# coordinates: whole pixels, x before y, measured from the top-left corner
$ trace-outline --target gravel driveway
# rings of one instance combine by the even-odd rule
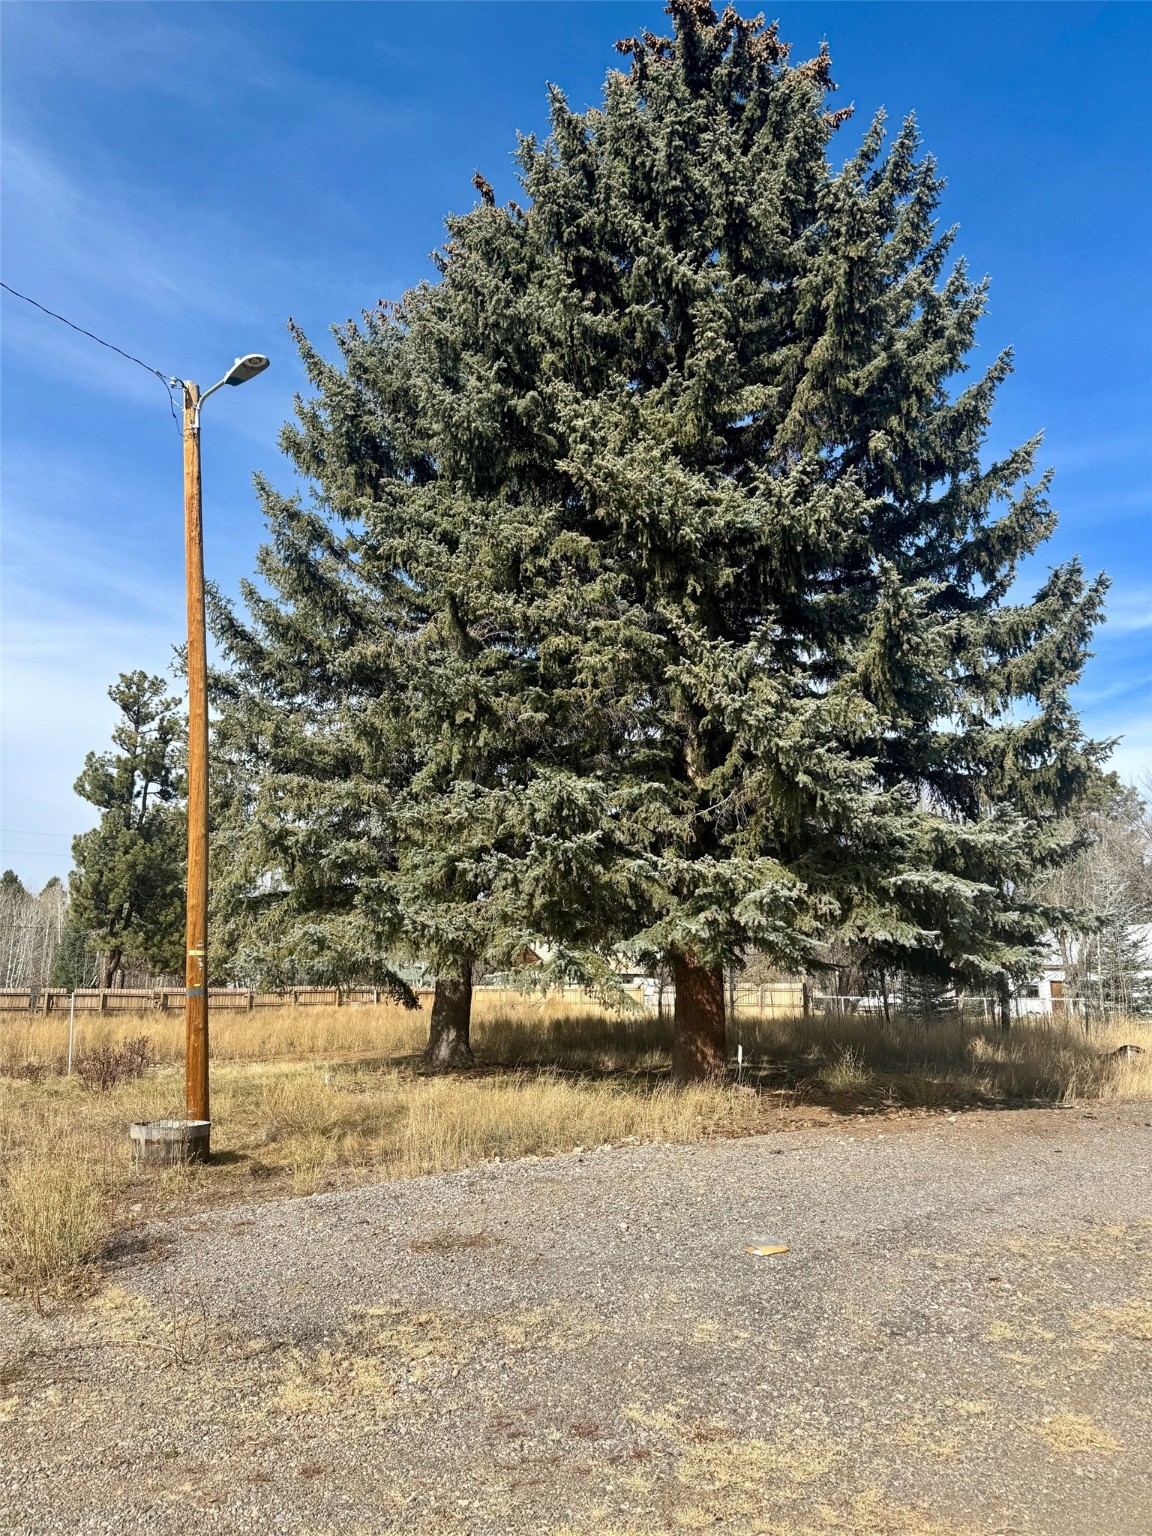
[[[0,1529],[22,1533],[154,1532],[625,1536],[701,1531],[763,1535],[1026,1533],[1035,1536],[1142,1536],[1152,1527],[1150,1105],[865,1122],[739,1141],[595,1150],[156,1224],[123,1250],[102,1293],[82,1308],[44,1318],[11,1309],[0,1314]],[[791,1244],[786,1255],[751,1257],[745,1245],[768,1234]]]

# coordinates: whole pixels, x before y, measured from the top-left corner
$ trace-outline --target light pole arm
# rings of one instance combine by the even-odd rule
[[[185,393],[185,426],[198,433],[200,429],[200,414],[204,402],[229,380],[226,376],[201,394],[196,386],[188,381],[174,378],[169,381],[173,386],[180,385]]]
[[[192,419],[192,429],[198,433],[200,424],[200,411],[204,401],[225,384],[239,385],[258,375],[269,367],[269,360],[265,355],[251,353],[236,359],[226,375],[201,395],[195,392],[197,387],[186,381],[173,378],[169,382],[172,386],[181,385],[185,393],[186,404],[191,399]]]

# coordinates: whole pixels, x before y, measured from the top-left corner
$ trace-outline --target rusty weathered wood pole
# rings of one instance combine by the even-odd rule
[[[186,1113],[188,1120],[210,1120],[207,960],[208,914],[208,716],[199,404],[201,395],[196,383],[184,382],[184,467],[187,618],[187,667],[189,704],[187,821],[188,851],[186,911]]]

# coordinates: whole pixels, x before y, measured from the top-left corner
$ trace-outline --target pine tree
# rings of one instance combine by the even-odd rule
[[[186,861],[186,824],[180,798],[183,793],[182,752],[184,731],[177,700],[166,696],[165,680],[137,671],[123,675],[107,692],[123,716],[111,734],[117,753],[88,754],[74,790],[102,812],[98,826],[74,839],[69,922],[106,949],[103,985],[110,988],[128,960],[140,960],[161,971],[181,971],[184,945],[184,888]]]
[[[839,171],[829,165],[829,142],[848,114],[829,109],[829,55],[794,64],[776,29],[695,0],[672,0],[673,36],[624,40],[631,73],[609,73],[601,106],[578,114],[553,90],[549,140],[522,139],[518,158],[525,203],[502,206],[479,173],[480,206],[449,221],[439,278],[337,330],[337,364],[299,340],[315,392],[285,444],[320,496],[313,510],[265,492],[275,549],[262,568],[280,596],[247,595],[259,632],[232,630],[232,652],[312,723],[296,741],[314,765],[293,783],[290,824],[300,836],[344,776],[343,804],[372,803],[384,845],[351,884],[374,881],[381,931],[440,958],[494,953],[525,932],[556,937],[562,964],[591,963],[618,942],[671,965],[676,987],[675,1074],[681,1081],[725,1069],[723,967],[754,948],[782,966],[817,965],[829,939],[868,955],[872,966],[991,986],[1031,963],[1051,913],[1023,895],[1029,880],[1072,848],[1060,818],[1095,784],[1106,747],[1085,741],[1068,699],[1105,591],[1073,561],[1052,571],[1032,601],[1008,601],[1019,565],[1054,528],[1034,441],[989,464],[980,460],[994,395],[1011,368],[1007,354],[961,386],[987,291],[948,260],[954,236],[934,223],[942,184],[911,120],[888,143],[879,117]]]

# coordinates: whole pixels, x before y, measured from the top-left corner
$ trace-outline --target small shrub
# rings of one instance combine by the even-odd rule
[[[120,1047],[104,1046],[95,1048],[78,1057],[75,1063],[75,1070],[85,1087],[107,1093],[121,1082],[137,1079],[142,1076],[150,1064],[152,1056],[151,1042],[148,1036],[143,1035],[127,1039]]]
[[[39,1309],[46,1291],[80,1282],[100,1254],[110,1231],[112,1202],[106,1182],[96,1174],[91,1163],[81,1158],[55,1161],[27,1154],[9,1169],[0,1206],[0,1272],[6,1289],[31,1295]]]
[[[51,1069],[49,1064],[33,1060],[12,1065],[5,1068],[5,1075],[15,1080],[25,1081],[35,1085],[42,1083]]]

